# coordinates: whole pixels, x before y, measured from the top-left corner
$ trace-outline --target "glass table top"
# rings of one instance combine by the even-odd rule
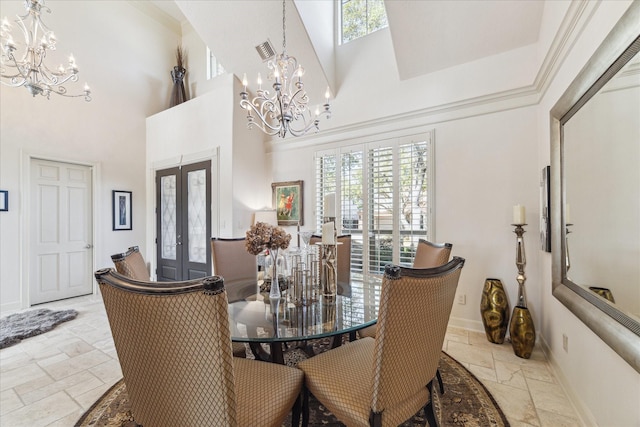
[[[355,331],[376,323],[377,317],[381,284],[381,277],[373,277],[362,280],[352,279],[350,285],[351,291],[350,296],[338,294],[333,302],[320,296],[317,300],[306,305],[297,305],[290,302],[285,291],[282,298],[276,301],[269,300],[268,293],[260,293],[258,283],[225,283],[229,300],[229,316],[232,340],[236,342],[260,343],[300,341],[338,335]]]

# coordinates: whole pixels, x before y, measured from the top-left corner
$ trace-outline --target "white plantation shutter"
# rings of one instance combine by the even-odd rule
[[[394,173],[393,166],[394,151],[392,147],[381,147],[368,150],[368,202],[369,206],[368,213],[368,221],[369,230],[367,242],[369,254],[368,261],[368,271],[372,273],[383,273],[385,265],[393,262],[393,243],[395,201],[394,196]]]
[[[403,138],[390,139],[378,142],[340,148],[316,153],[316,229],[321,230],[324,194],[335,192],[338,205],[337,223],[339,234],[352,234],[351,268],[353,277],[362,274],[381,274],[388,263],[411,266],[419,238],[433,240],[434,169],[433,144],[433,131],[422,135]]]
[[[316,222],[316,230],[319,232],[322,228],[322,222],[324,215],[324,208],[323,203],[325,194],[336,193],[337,154],[333,151],[318,153],[316,155],[316,198],[315,202]]]
[[[340,234],[350,234],[352,239],[351,248],[351,268],[352,274],[362,273],[363,269],[363,229],[364,207],[363,192],[364,154],[362,148],[359,147],[350,151],[343,150],[341,154],[340,195],[340,223],[342,226]]]
[[[430,224],[429,205],[431,191],[430,179],[431,169],[431,155],[427,141],[418,141],[401,144],[398,150],[399,175],[398,208],[399,240],[399,264],[412,266],[419,238],[427,239]]]

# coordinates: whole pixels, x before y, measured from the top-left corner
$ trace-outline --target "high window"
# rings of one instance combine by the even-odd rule
[[[316,228],[320,231],[322,223],[324,195],[335,192],[337,203],[337,224],[338,234],[352,234],[351,274],[381,274],[388,263],[411,266],[419,238],[431,240],[432,233],[432,212],[434,200],[434,163],[432,133],[422,135],[317,152],[315,159],[316,185]]]
[[[209,47],[206,48],[207,62],[207,71],[206,69],[207,80],[222,74],[226,72],[223,67],[209,48]]]
[[[341,0],[341,43],[346,43],[363,36],[367,35],[380,29],[388,27],[386,12],[384,4],[384,0]]]

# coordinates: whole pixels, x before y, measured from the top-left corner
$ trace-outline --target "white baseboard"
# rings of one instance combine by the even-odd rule
[[[7,314],[11,314],[11,312],[14,312],[22,309],[22,307],[20,301],[15,301],[8,303],[0,304],[0,314],[3,315]]]
[[[546,357],[552,370],[554,375],[558,380],[565,393],[569,399],[574,408],[576,413],[580,418],[580,420],[585,427],[597,427],[598,425],[589,408],[584,405],[569,385],[570,384],[559,366],[543,336],[538,335],[540,346]]]
[[[477,321],[461,318],[454,317],[450,317],[448,325],[453,327],[457,327],[474,331],[479,332],[484,332],[484,327],[481,321]]]

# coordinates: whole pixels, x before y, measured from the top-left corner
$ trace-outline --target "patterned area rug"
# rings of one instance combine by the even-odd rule
[[[13,314],[1,319],[0,320],[0,349],[11,346],[26,338],[38,335],[51,330],[60,323],[74,319],[79,313],[75,310],[54,311],[47,309],[37,309],[19,313]]]
[[[483,385],[466,369],[454,359],[443,352],[440,361],[440,369],[445,387],[445,394],[434,393],[434,403],[436,414],[441,426],[488,427],[508,427],[509,423],[493,398]],[[76,424],[76,427],[100,426],[119,427],[137,427],[132,415],[124,381],[120,380],[97,401],[83,416]],[[310,394],[310,426],[344,426]],[[404,423],[401,427],[425,426],[425,419],[421,411],[410,420]],[[292,422],[288,418],[282,426],[290,426]]]

